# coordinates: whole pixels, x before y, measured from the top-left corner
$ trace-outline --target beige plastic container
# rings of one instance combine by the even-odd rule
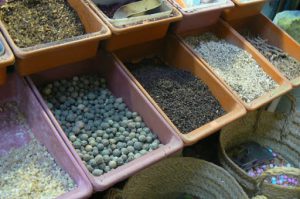
[[[239,100],[246,108],[246,109],[250,111],[255,110],[269,103],[280,96],[283,95],[292,89],[291,83],[272,65],[268,62],[266,62],[264,57],[251,45],[237,32],[230,26],[227,23],[220,19],[217,23],[209,27],[201,28],[197,30],[188,33],[182,34],[177,36],[182,43],[196,56],[197,56],[200,61],[221,81]],[[201,57],[187,44],[184,42],[183,38],[187,36],[195,35],[199,35],[206,32],[211,32],[230,43],[239,47],[243,49],[252,55],[252,56],[261,67],[265,73],[269,75],[279,86],[267,93],[261,96],[249,103],[244,102],[232,88],[220,77],[216,74],[211,66]]]
[[[114,58],[117,64],[121,66],[125,72],[129,75],[132,80],[139,88],[165,119],[168,123],[180,136],[186,145],[191,145],[208,136],[216,132],[224,126],[246,114],[246,110],[222,83],[191,53],[190,53],[188,49],[173,36],[169,36],[161,40],[155,41],[120,50],[115,53]],[[181,133],[170,119],[150,95],[130,72],[123,63],[139,60],[154,55],[159,55],[168,65],[184,70],[189,71],[203,81],[209,88],[212,93],[216,98],[226,112],[224,115],[186,134]]]
[[[16,64],[18,73],[23,76],[35,73],[59,66],[65,64],[71,63],[90,58],[95,56],[99,45],[99,41],[107,38],[112,34],[108,28],[97,16],[92,10],[86,3],[85,0],[67,0],[66,2],[76,11],[84,27],[87,34],[79,36],[73,38],[51,43],[43,44],[32,47],[24,48],[19,48],[14,42],[6,28],[4,24],[0,21],[0,26],[1,30],[6,38],[14,53],[16,57]]]
[[[105,45],[105,49],[110,52],[123,48],[134,45],[154,40],[159,39],[165,36],[169,28],[169,25],[173,22],[178,21],[182,19],[182,14],[167,1],[165,1],[166,6],[170,8],[172,12],[171,16],[165,18],[159,19],[154,18],[150,20],[144,20],[146,21],[141,20],[133,25],[122,27],[116,27],[113,23],[112,25],[111,19],[106,16],[97,6],[92,0],[87,0],[88,3],[98,16],[106,23],[112,32],[112,37],[106,41]]]
[[[230,20],[237,19],[238,19],[251,16],[256,15],[260,13],[264,5],[267,1],[268,0],[250,0],[246,2],[242,2],[239,0],[231,0],[234,2],[235,6],[233,9],[228,9],[223,12],[222,17],[223,18],[228,21]]]

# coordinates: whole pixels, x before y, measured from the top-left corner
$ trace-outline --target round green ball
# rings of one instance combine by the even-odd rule
[[[89,160],[88,164],[92,166],[93,167],[97,165],[96,161],[94,160],[96,159],[92,159],[90,160]]]
[[[142,118],[139,116],[138,116],[134,118],[134,121],[137,122],[142,122]]]
[[[90,145],[86,145],[85,148],[86,151],[89,152],[93,150],[93,147]]]
[[[143,149],[143,150],[140,151],[141,156],[142,155],[144,155],[148,152],[147,151]]]
[[[104,156],[105,155],[110,155],[110,151],[106,149],[102,150],[101,154]]]
[[[117,157],[119,157],[121,155],[121,151],[119,149],[115,149],[115,151],[114,149],[112,154]]]
[[[140,135],[138,138],[139,141],[141,142],[145,142],[146,140],[146,136],[144,135]]]
[[[85,146],[89,143],[85,140],[82,140],[81,143],[82,146]]]
[[[130,151],[126,148],[122,148],[121,151],[121,153],[127,155],[129,152]]]
[[[108,146],[109,144],[109,140],[105,139],[102,139],[102,143],[104,146]]]
[[[82,134],[78,137],[82,140],[88,140],[89,136],[86,134]]]
[[[77,137],[75,135],[71,135],[70,137],[69,135],[69,139],[71,142],[75,142],[77,139]]]
[[[111,169],[113,169],[117,167],[117,162],[115,161],[110,161],[109,164],[108,164]]]
[[[136,149],[132,146],[128,146],[127,148],[129,152],[130,154],[130,152],[134,152],[135,150]]]
[[[102,143],[98,143],[100,144],[97,144],[97,148],[100,150],[103,150],[104,149],[104,145]]]
[[[93,156],[95,156],[99,154],[99,151],[97,147],[96,148],[94,147],[92,152]]]
[[[83,160],[87,162],[91,159],[91,156],[88,154],[84,154],[83,156]]]
[[[116,139],[109,139],[110,144],[116,144],[117,143]]]
[[[104,163],[104,159],[103,159],[102,155],[98,155],[94,158],[95,160],[97,165],[99,165],[103,163]]]
[[[96,147],[97,143],[95,140],[91,140],[89,143],[90,145],[94,147],[95,145]]]
[[[94,169],[92,173],[94,176],[101,176],[103,174],[103,170],[98,169]]]
[[[142,149],[143,145],[141,142],[135,142],[134,145],[134,149],[139,151],[140,150]]]
[[[104,171],[107,172],[108,172],[112,169],[108,166],[105,166],[105,167]]]
[[[103,159],[105,163],[108,163],[110,160],[110,156],[108,155],[103,155]]]
[[[81,142],[77,140],[78,141],[73,142],[73,147],[74,145],[75,149],[80,149],[81,147]]]

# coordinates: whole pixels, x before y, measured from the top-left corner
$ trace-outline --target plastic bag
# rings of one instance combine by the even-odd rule
[[[281,27],[283,29],[299,43],[300,43],[300,11],[286,11],[279,13],[275,16],[274,21],[274,23]]]

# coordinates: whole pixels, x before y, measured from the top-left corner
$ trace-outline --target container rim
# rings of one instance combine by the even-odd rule
[[[230,0],[233,1],[235,5],[240,6],[244,6],[256,4],[264,2],[267,2],[267,0],[251,0],[243,2],[242,2],[239,0]]]

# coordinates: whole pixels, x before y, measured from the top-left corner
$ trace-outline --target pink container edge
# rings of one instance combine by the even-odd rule
[[[115,61],[111,55],[99,53],[96,58],[68,65],[45,72],[39,73],[42,75],[37,74],[27,77],[29,84],[43,108],[58,132],[73,155],[88,177],[93,186],[94,192],[103,191],[109,188],[115,184],[124,180],[141,170],[155,163],[160,160],[178,152],[182,150],[183,146],[183,143],[181,139],[176,133],[174,129],[168,125],[168,124],[155,108],[142,93]],[[105,74],[109,88],[115,96],[122,97],[129,108],[131,110],[139,113],[148,127],[159,136],[159,140],[165,145],[142,156],[103,175],[95,178],[87,169],[64,132],[43,99],[36,86],[39,79],[43,81],[49,81],[61,78],[70,77],[75,75],[84,74],[88,71],[88,73],[96,72],[98,73],[105,69],[110,70],[109,74]],[[99,57],[101,57],[101,64],[99,64]],[[48,72],[52,73],[48,77]]]
[[[215,23],[220,17],[222,13],[225,9],[230,9],[234,7],[235,5],[231,0],[227,0],[225,4],[215,6],[211,6],[206,8],[199,9],[192,12],[187,12],[182,9],[176,2],[173,2],[176,0],[169,0],[173,6],[177,8],[182,14],[184,18],[180,21],[171,24],[171,29],[173,32],[178,34],[194,30],[198,28],[209,26]],[[205,17],[205,20],[201,20],[204,19]]]
[[[88,198],[92,193],[92,187],[80,166],[72,155],[68,148],[57,132],[55,128],[51,122],[30,88],[25,80],[19,76],[15,74],[8,75],[8,82],[4,85],[0,86],[0,100],[3,104],[3,102],[15,101],[20,111],[25,117],[28,125],[31,131],[35,137],[39,142],[45,146],[56,162],[63,170],[67,172],[74,181],[76,183],[77,187],[71,191],[63,194],[57,197],[61,199],[80,198]],[[22,142],[22,145],[30,141],[30,137],[27,137],[28,139],[19,140],[15,139],[16,137],[15,135],[13,139],[14,147],[19,147],[21,146],[15,143]],[[8,133],[11,134],[15,131],[13,130]]]

